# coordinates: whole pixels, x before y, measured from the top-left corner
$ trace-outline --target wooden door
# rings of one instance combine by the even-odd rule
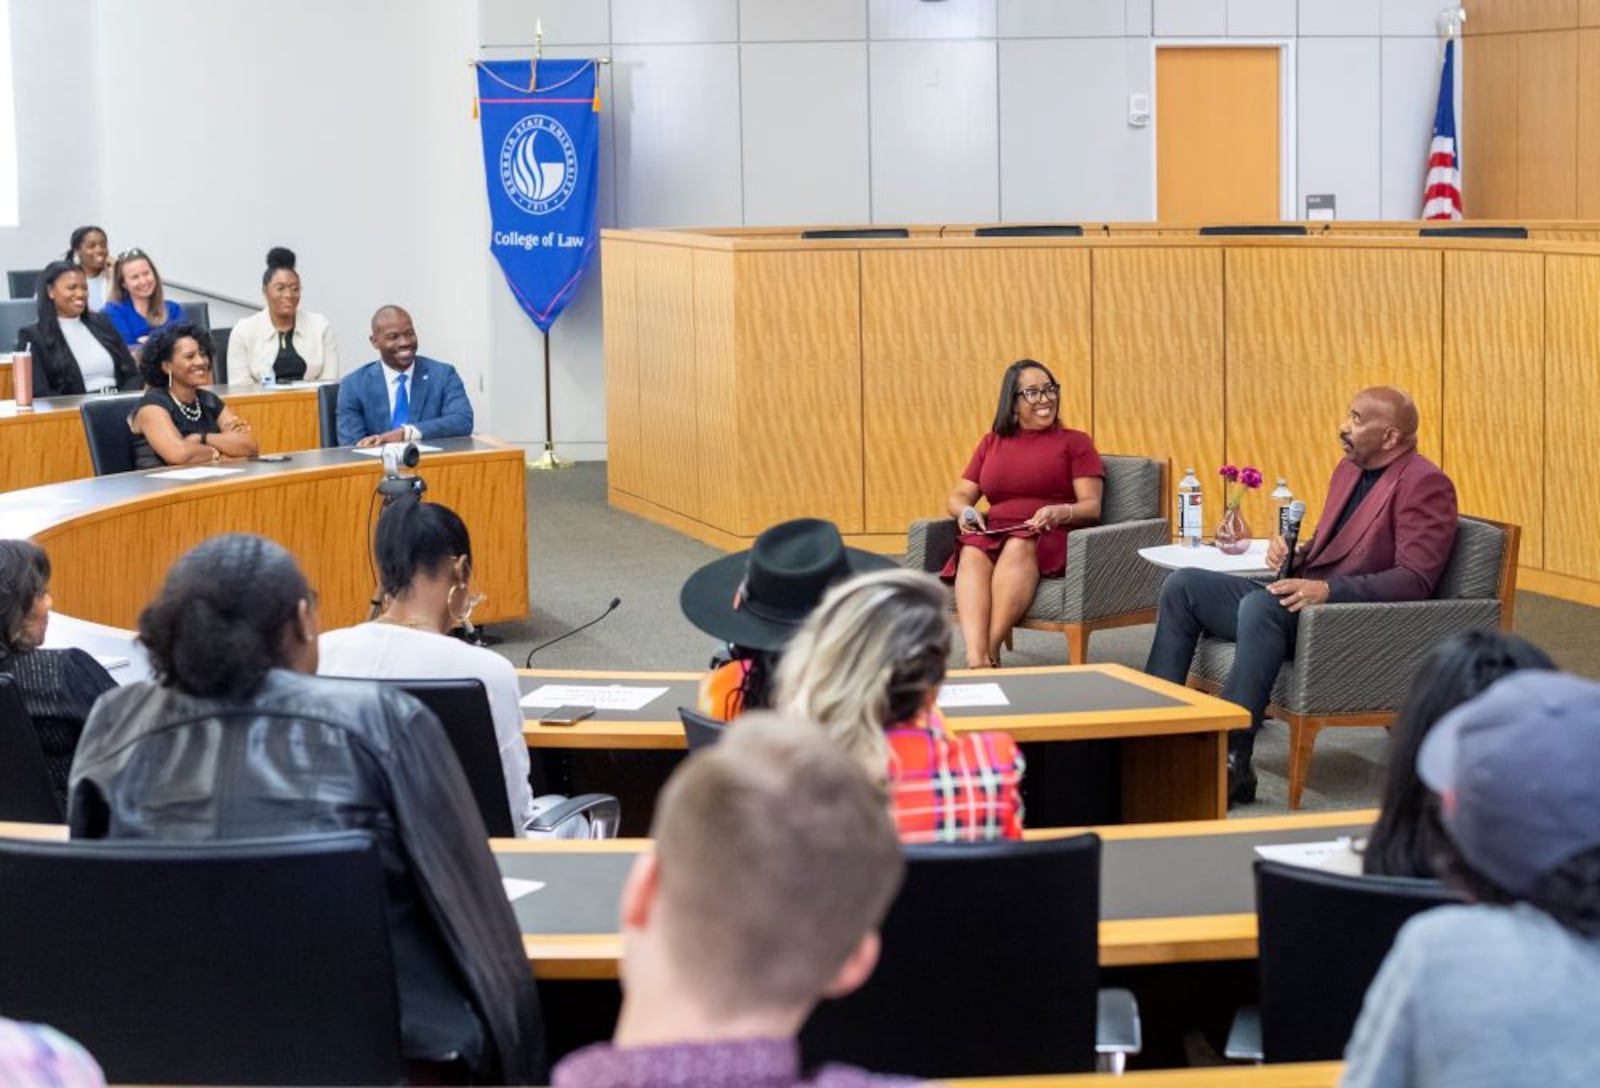
[[[1157,218],[1163,222],[1254,223],[1278,221],[1281,214],[1280,48],[1173,47],[1156,50]]]

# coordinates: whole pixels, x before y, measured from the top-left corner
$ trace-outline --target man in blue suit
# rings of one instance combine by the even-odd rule
[[[337,405],[337,428],[339,445],[365,447],[386,443],[471,435],[474,423],[473,410],[460,377],[451,365],[417,355],[417,338],[411,316],[398,306],[388,305],[379,309],[372,318],[370,340],[381,358],[358,368],[341,379]]]

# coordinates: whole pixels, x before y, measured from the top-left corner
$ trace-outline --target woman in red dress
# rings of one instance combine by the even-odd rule
[[[1065,568],[1068,531],[1099,521],[1105,469],[1089,435],[1062,426],[1058,418],[1060,387],[1046,366],[1025,358],[1006,368],[992,430],[984,436],[946,503],[961,528],[956,549],[940,576],[954,581],[956,602],[969,667],[998,666],[1000,645],[1031,604],[1040,577],[1060,577]],[[975,507],[980,498],[988,500],[986,514]]]

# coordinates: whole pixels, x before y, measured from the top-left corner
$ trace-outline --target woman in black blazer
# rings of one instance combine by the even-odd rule
[[[34,396],[44,397],[141,388],[142,381],[137,363],[109,319],[87,308],[87,286],[83,270],[68,261],[56,261],[47,266],[40,275],[37,292],[38,321],[19,330],[16,349],[32,351]]]

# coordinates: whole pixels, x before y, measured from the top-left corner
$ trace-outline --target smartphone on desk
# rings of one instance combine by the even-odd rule
[[[290,454],[276,453],[274,454],[259,454],[254,459],[261,462],[276,463],[287,462],[292,459]]]
[[[579,706],[570,705],[546,709],[539,718],[539,725],[570,726],[594,716],[595,708],[591,706]]]

